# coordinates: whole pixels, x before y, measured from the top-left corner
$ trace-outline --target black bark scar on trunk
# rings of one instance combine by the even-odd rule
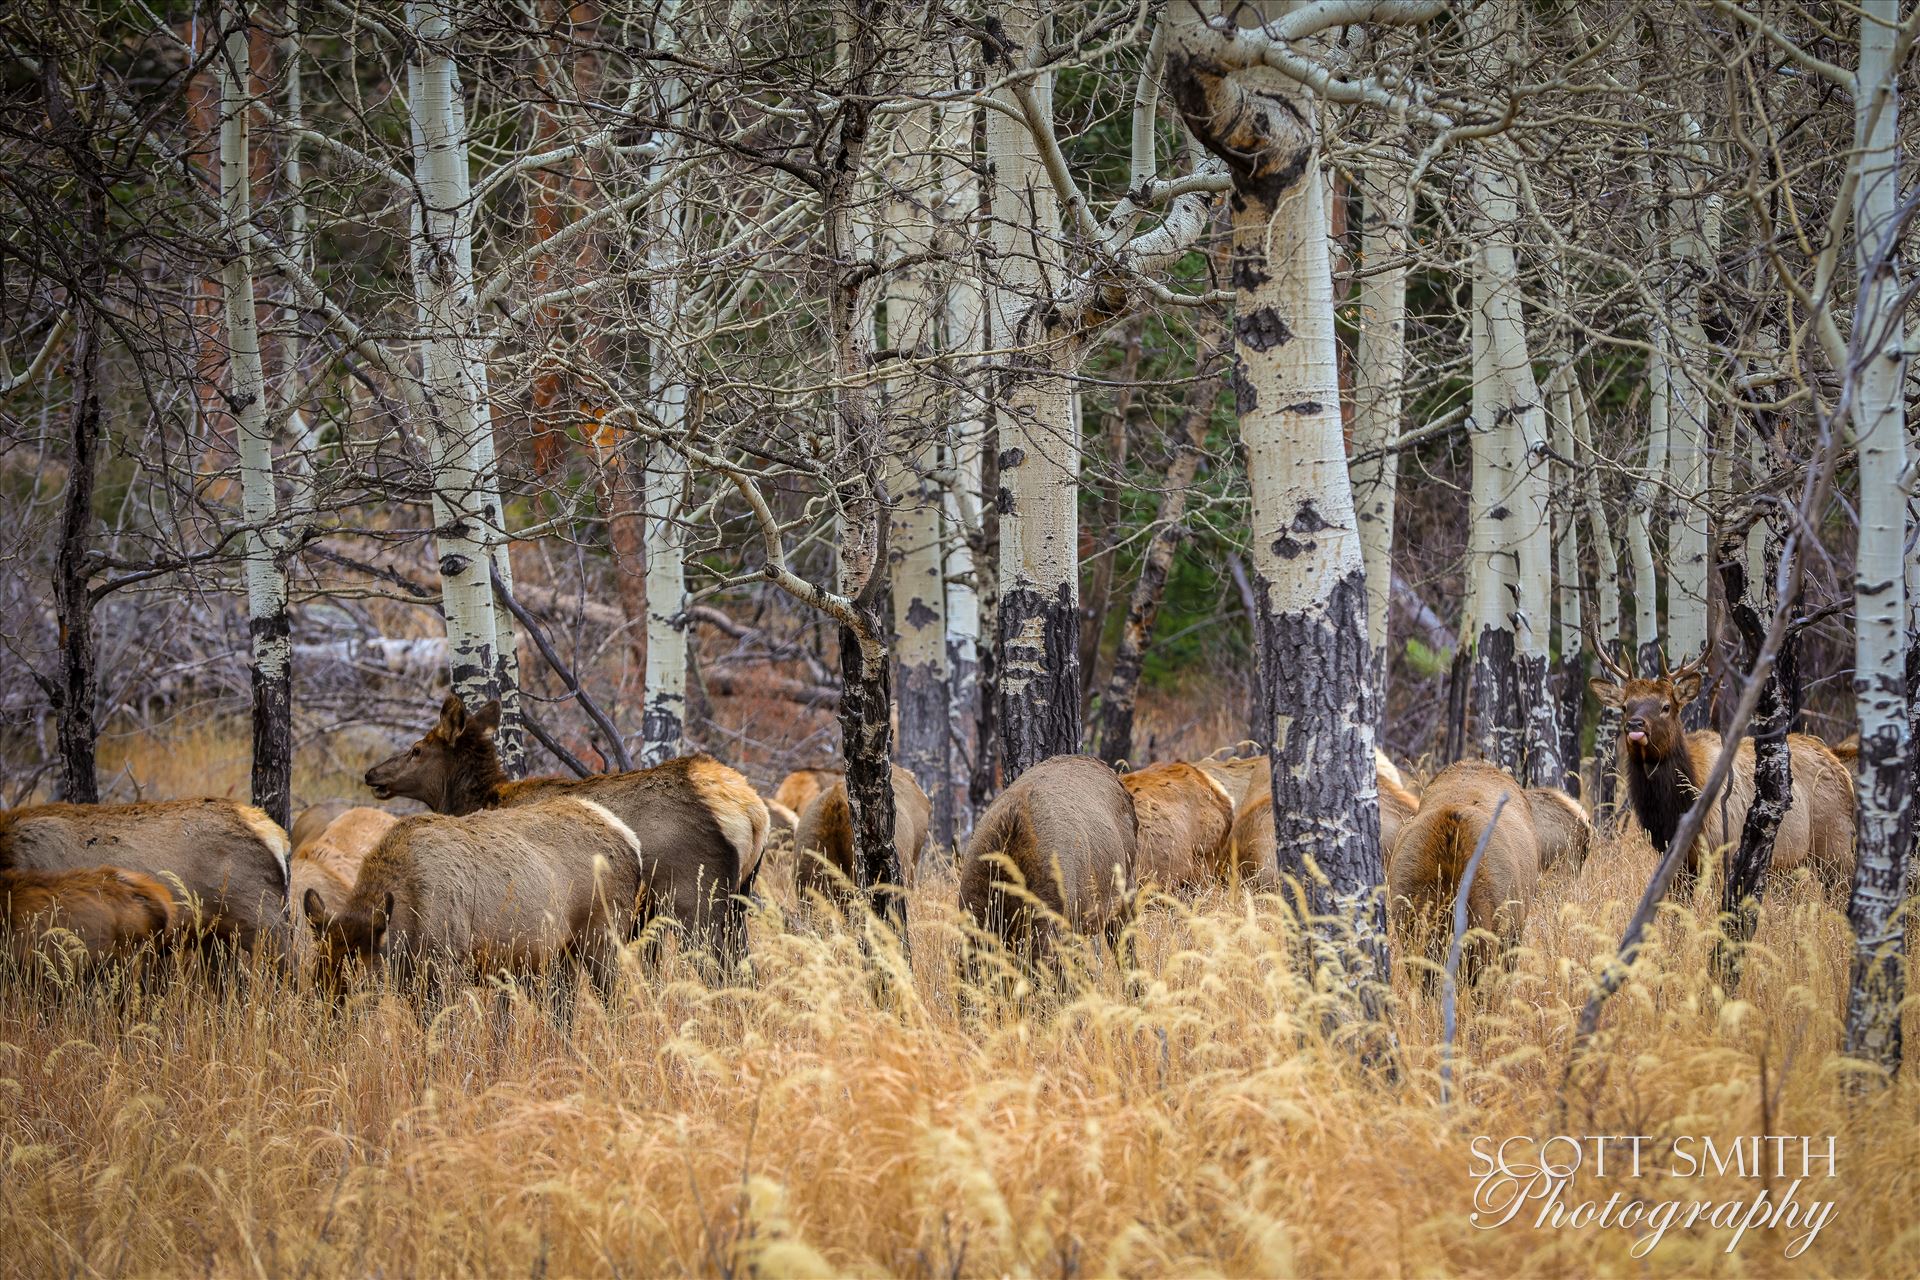
[[[293,754],[292,731],[292,673],[290,661],[277,676],[269,677],[255,660],[251,665],[252,711],[252,753],[251,786],[252,802],[283,828],[291,827],[290,786]],[[283,606],[269,617],[249,619],[249,631],[256,642],[286,641],[291,637],[288,610]]]
[[[1475,647],[1472,693],[1475,742],[1484,758],[1517,775],[1522,765],[1520,745],[1522,738],[1514,633],[1508,629],[1484,628]]]
[[[1081,738],[1078,657],[1078,614],[1069,584],[1060,583],[1051,596],[1036,588],[1015,588],[1002,594],[997,627],[1000,658],[1000,724],[1006,785],[1035,763],[1055,755],[1078,753]],[[1027,635],[1029,619],[1040,619],[1037,645]]]

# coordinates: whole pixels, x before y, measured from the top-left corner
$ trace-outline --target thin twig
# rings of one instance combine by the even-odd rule
[[[1441,1103],[1446,1106],[1451,1096],[1453,1051],[1457,1032],[1457,976],[1464,952],[1464,937],[1467,930],[1468,897],[1473,881],[1501,814],[1511,797],[1511,792],[1503,791],[1466,867],[1454,900],[1452,936],[1445,971],[1442,1000],[1443,1036],[1441,1070]]]

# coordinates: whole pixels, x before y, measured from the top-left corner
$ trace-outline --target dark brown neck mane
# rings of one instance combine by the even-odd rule
[[[1640,823],[1648,833],[1657,852],[1664,854],[1669,848],[1680,821],[1699,793],[1699,780],[1693,776],[1691,757],[1683,738],[1676,749],[1663,758],[1655,759],[1627,750],[1622,738],[1622,767],[1627,779],[1629,800]]]
[[[460,767],[449,771],[444,783],[440,804],[433,806],[438,813],[459,816],[499,805],[506,778],[493,744],[489,741],[461,751]]]

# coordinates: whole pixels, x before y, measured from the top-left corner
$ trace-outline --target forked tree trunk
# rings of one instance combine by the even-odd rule
[[[972,782],[982,744],[980,719],[983,701],[979,676],[983,633],[981,575],[989,561],[975,555],[968,531],[982,529],[986,515],[981,478],[985,425],[977,408],[973,383],[981,341],[980,292],[975,279],[963,271],[950,281],[945,293],[946,346],[953,355],[959,386],[947,401],[950,430],[943,461],[954,472],[943,496],[944,580],[950,726],[950,771],[946,778],[927,781],[948,790],[956,842],[971,832]],[[978,197],[967,183],[959,225],[969,227]]]
[[[1229,70],[1197,50],[1206,47],[1198,13],[1168,10],[1175,27],[1167,58],[1170,93],[1194,135],[1225,163],[1232,177],[1235,399],[1248,460],[1252,508],[1251,569],[1259,619],[1256,636],[1267,709],[1252,735],[1269,748],[1278,869],[1304,886],[1310,914],[1354,930],[1353,948],[1317,947],[1316,967],[1346,968],[1371,1015],[1387,968],[1374,747],[1375,715],[1364,567],[1349,480],[1340,409],[1324,185],[1317,162],[1318,108],[1309,92],[1263,65]]]
[[[1044,758],[1080,749],[1077,477],[1079,466],[1079,431],[1065,374],[1073,361],[1065,340],[1052,330],[1050,301],[1059,294],[1059,212],[1056,197],[1010,85],[999,93],[1004,108],[986,113],[986,156],[993,180],[991,243],[995,280],[993,317],[996,342],[1007,351],[997,378],[999,553],[996,668],[1004,784]],[[1046,9],[1032,0],[1011,0],[997,7],[1006,49],[1023,62],[1043,42]],[[1051,111],[1052,73],[1039,71],[1030,82],[1042,112]],[[989,50],[988,77],[1001,78],[1010,70],[1001,51]]]
[[[497,552],[502,520],[492,468],[493,450],[486,369],[479,340],[472,253],[473,214],[464,105],[450,48],[455,34],[446,0],[411,0],[406,10],[413,42],[407,68],[417,202],[413,214],[412,274],[424,337],[422,360],[424,398],[431,416],[430,457],[434,479],[434,512],[452,685],[459,697],[472,709],[503,695],[501,636],[513,634],[494,598],[490,571],[497,568],[511,590],[510,567]],[[503,716],[503,765],[509,736]]]
[[[1178,544],[1186,536],[1185,517],[1189,494],[1204,452],[1212,411],[1219,394],[1221,377],[1217,372],[1203,378],[1191,388],[1180,440],[1168,469],[1153,533],[1144,555],[1116,651],[1111,678],[1102,693],[1098,751],[1102,759],[1115,765],[1132,758],[1132,734],[1139,679]]]
[[[1353,435],[1356,453],[1378,452],[1374,458],[1353,464],[1352,479],[1368,587],[1368,631],[1377,705],[1385,714],[1388,671],[1387,647],[1392,589],[1392,560],[1399,453],[1387,448],[1399,431],[1405,365],[1406,245],[1402,224],[1410,209],[1405,174],[1381,161],[1362,174],[1363,205],[1361,263],[1366,272],[1359,283],[1359,327]]]
[[[250,133],[250,58],[248,23],[243,5],[228,0],[219,13],[224,33],[220,64],[221,106],[219,179],[222,210],[239,243],[229,249],[223,277],[227,338],[228,403],[235,425],[247,533],[245,571],[251,651],[252,715],[251,796],[254,804],[283,827],[290,825],[292,750],[292,649],[288,609],[287,540],[276,485],[266,381],[257,322],[252,260],[244,230],[252,221]]]
[[[1859,540],[1855,586],[1856,628],[1855,686],[1860,727],[1857,785],[1857,854],[1849,908],[1856,950],[1844,1033],[1846,1052],[1895,1072],[1902,1061],[1901,1007],[1905,993],[1903,908],[1912,843],[1913,741],[1907,691],[1906,506],[1900,480],[1906,459],[1904,313],[1896,241],[1901,227],[1897,132],[1899,101],[1893,54],[1896,34],[1888,22],[1862,16],[1860,63],[1855,94],[1858,179],[1854,204],[1856,259],[1860,282],[1848,371],[1853,382],[1852,423],[1859,456]]]

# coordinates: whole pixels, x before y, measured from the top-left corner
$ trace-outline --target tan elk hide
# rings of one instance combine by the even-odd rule
[[[1534,827],[1541,857],[1540,869],[1544,872],[1560,866],[1577,872],[1583,867],[1595,836],[1591,821],[1578,801],[1563,791],[1552,787],[1537,787],[1526,790],[1525,798]]]
[[[494,740],[501,709],[496,701],[471,714],[450,694],[435,726],[412,747],[370,768],[365,781],[381,799],[400,794],[419,799],[438,814],[462,815],[485,809],[515,807],[563,797],[587,799],[604,805],[640,837],[646,890],[642,916],[660,913],[689,929],[722,954],[735,955],[743,943],[744,917],[735,898],[764,852],[769,819],[767,807],[740,773],[704,754],[679,757],[648,769],[578,778],[547,777],[509,783],[504,777]]]
[[[641,846],[636,833],[605,806],[578,797],[563,797],[460,816],[419,815],[398,821],[367,857],[345,902],[335,911],[310,887],[301,903],[324,970],[334,976],[385,959],[404,982],[418,975],[428,995],[441,997],[471,978],[501,973],[523,978],[545,973],[564,961],[581,960],[605,987],[619,946],[632,932],[641,881]]]
[[[1038,962],[1052,955],[1060,927],[1085,935],[1105,934],[1111,941],[1125,922],[1134,883],[1138,831],[1133,803],[1113,769],[1094,757],[1076,755],[1051,757],[1030,768],[1004,790],[978,819],[960,867],[959,904],[982,929],[998,934],[1017,954]]]
[[[844,778],[836,778],[813,798],[800,817],[795,830],[795,885],[802,902],[816,892],[835,902],[845,897],[846,886],[857,883],[854,864],[855,844],[852,815]],[[912,886],[927,842],[932,802],[909,770],[895,764],[891,767],[895,820],[895,846],[907,888]]]
[[[844,780],[844,772],[838,769],[811,768],[792,771],[785,776],[777,786],[773,799],[796,814],[803,814],[815,798],[823,791]]]
[[[1270,790],[1264,787],[1237,813],[1229,842],[1229,856],[1225,862],[1228,878],[1263,892],[1278,888],[1279,883]],[[1378,787],[1382,865],[1389,863],[1393,849],[1407,820],[1420,809],[1422,799],[1400,785],[1398,770],[1382,755],[1376,753],[1376,778]],[[1259,758],[1264,769],[1266,759]]]
[[[5,923],[6,947],[19,971],[24,971],[42,949],[63,949],[68,938],[79,944],[89,965],[110,957],[129,955],[147,941],[162,936],[174,919],[174,903],[166,887],[152,877],[117,867],[96,867],[62,872],[0,870],[0,923]]]
[[[1193,762],[1195,766],[1207,773],[1222,785],[1233,800],[1236,818],[1245,815],[1249,808],[1271,791],[1270,765],[1267,756],[1259,755],[1222,759],[1213,757]],[[1397,789],[1412,795],[1400,770],[1383,751],[1375,748],[1376,775],[1384,783],[1389,782]]]
[[[311,955],[313,935],[304,912],[309,889],[315,892],[327,911],[338,911],[344,906],[366,858],[400,819],[384,810],[358,805],[338,812],[323,828],[295,847],[292,859],[289,897],[294,920],[293,944],[295,956],[304,964]]]
[[[1134,876],[1138,885],[1173,889],[1219,877],[1225,868],[1225,850],[1233,825],[1233,799],[1226,787],[1208,772],[1193,764],[1174,762],[1151,766],[1119,776],[1133,802],[1139,830]]]
[[[1463,761],[1444,769],[1423,791],[1419,810],[1402,829],[1387,866],[1388,922],[1405,959],[1416,949],[1437,964],[1442,964],[1452,937],[1454,904],[1468,865],[1484,835],[1487,846],[1467,891],[1466,925],[1494,937],[1473,939],[1463,961],[1468,977],[1495,954],[1503,954],[1518,943],[1539,882],[1540,851],[1525,790],[1510,774],[1487,762]]]
[[[266,940],[273,954],[284,956],[290,932],[288,912],[289,842],[281,828],[257,808],[217,797],[124,805],[53,804],[19,808],[0,814],[0,870],[71,871],[108,865],[146,874],[169,888],[182,924],[204,931],[205,936],[248,948]]]

